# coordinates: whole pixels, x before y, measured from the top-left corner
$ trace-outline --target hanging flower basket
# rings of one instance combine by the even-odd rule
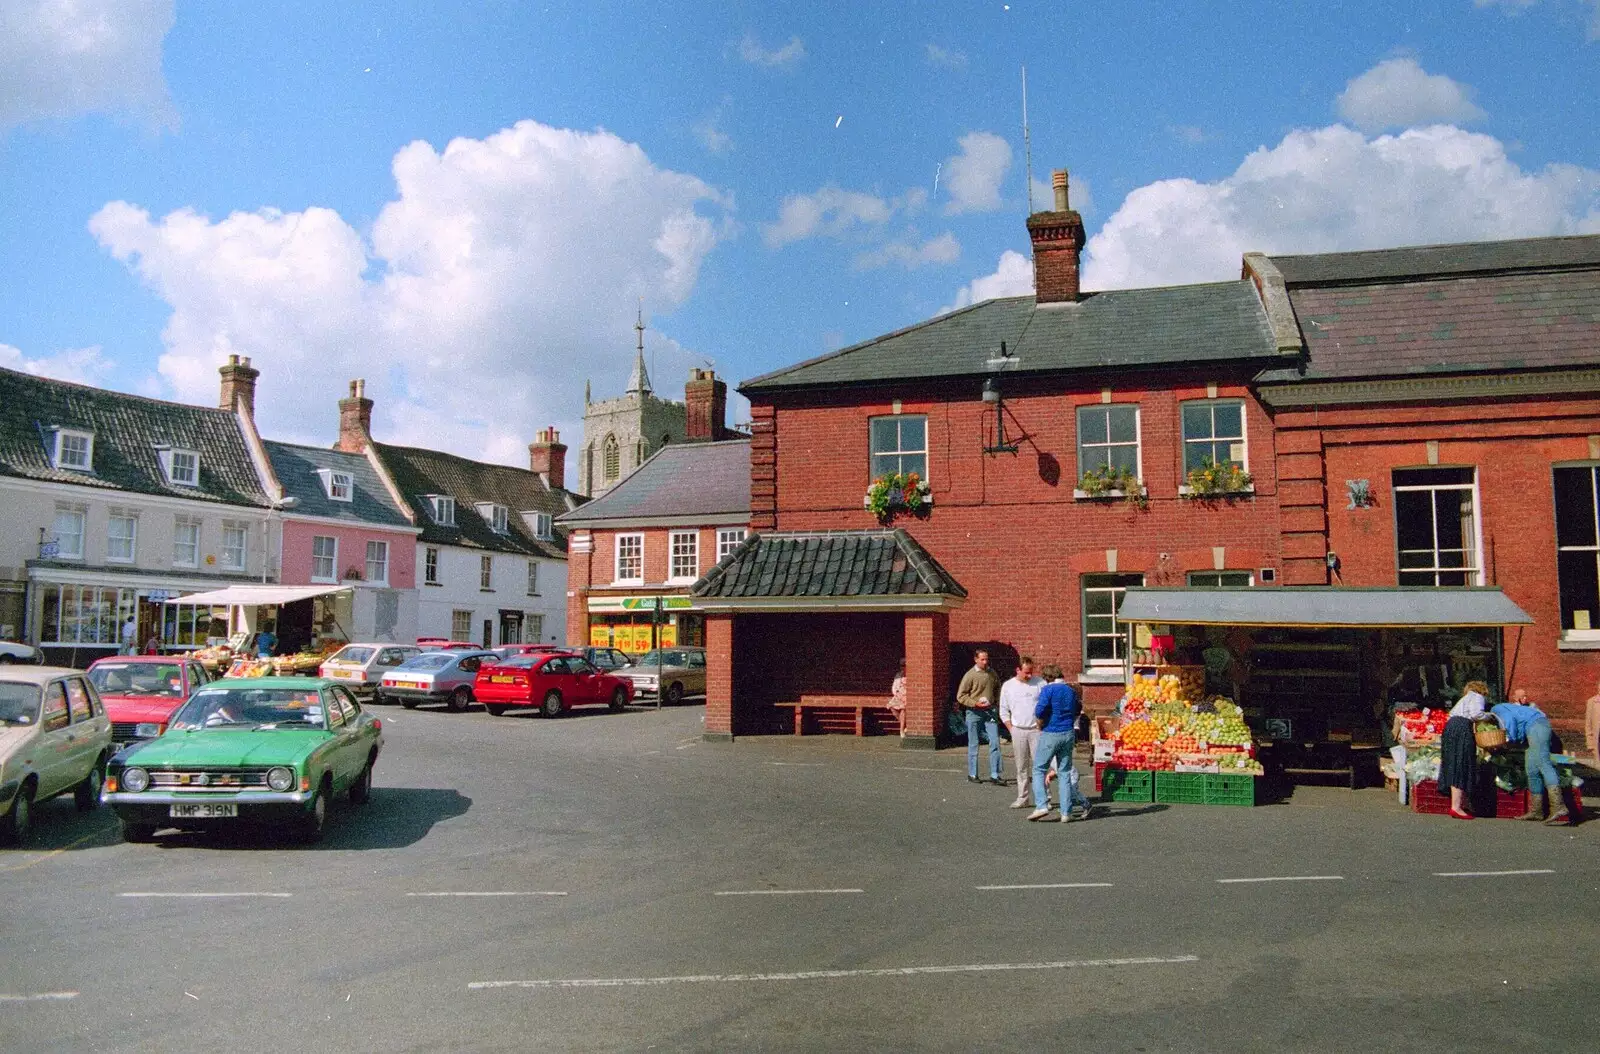
[[[864,496],[863,506],[882,523],[890,522],[898,512],[906,512],[915,515],[925,515],[933,500],[929,484],[916,473],[889,473],[874,480]]]

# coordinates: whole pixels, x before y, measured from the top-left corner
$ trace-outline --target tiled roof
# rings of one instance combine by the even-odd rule
[[[695,598],[747,599],[760,598],[966,597],[966,590],[904,530],[752,534],[690,589]]]
[[[1399,280],[1535,269],[1592,268],[1600,265],[1600,236],[1590,235],[1418,246],[1355,252],[1276,256],[1269,257],[1289,286]]]
[[[989,360],[998,356],[1002,341],[1016,362],[1006,372],[1030,372],[1132,368],[1204,361],[1272,359],[1280,355],[1260,300],[1251,281],[1240,281],[1088,293],[1078,302],[1038,306],[1032,296],[990,300],[836,352],[746,381],[739,388],[744,392],[925,377],[979,375],[995,372]]]
[[[551,490],[537,474],[525,469],[480,462],[438,451],[373,443],[374,448],[399,490],[415,509],[422,542],[561,559],[566,559],[566,532],[556,525],[553,540],[538,540],[520,514],[524,511],[544,512],[554,517],[570,510],[579,499],[565,490]],[[455,526],[443,526],[433,522],[431,506],[424,495],[448,495],[455,499]],[[497,534],[475,508],[476,503],[494,503],[508,507],[508,534]]]
[[[732,515],[747,520],[750,509],[750,443],[749,439],[712,442],[669,443],[603,495],[562,518],[561,523],[567,526],[603,526],[608,523],[654,519],[684,520],[704,517],[704,522],[724,522]]]
[[[265,507],[269,503],[238,422],[232,411],[168,402],[0,369],[0,475],[5,475],[235,505]],[[92,473],[52,467],[54,427],[93,432]],[[189,487],[168,484],[157,449],[164,446],[196,451],[199,455],[199,486]]]
[[[273,469],[286,494],[297,499],[296,513],[376,525],[410,527],[410,523],[393,502],[383,482],[364,455],[268,440],[263,442]],[[335,501],[329,497],[319,472],[322,468],[350,474],[352,481],[352,501]]]

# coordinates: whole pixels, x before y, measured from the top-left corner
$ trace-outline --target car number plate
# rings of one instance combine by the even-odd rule
[[[233,803],[195,803],[193,804],[172,804],[168,813],[170,818],[237,818],[237,805]]]
[[[490,683],[513,683],[514,679],[512,676],[506,676],[497,675],[489,677]]]

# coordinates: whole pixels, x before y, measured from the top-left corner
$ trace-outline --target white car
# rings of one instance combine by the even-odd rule
[[[38,649],[22,643],[4,641],[0,641],[0,665],[19,663],[39,664],[43,662],[43,653]]]
[[[99,698],[84,671],[63,667],[0,668],[0,835],[13,842],[25,842],[31,829],[33,804],[72,790],[79,808],[87,811],[99,805],[107,762],[112,753],[111,725]]]
[[[381,690],[381,683],[385,674],[422,653],[417,646],[379,643],[350,643],[324,661],[319,668],[319,676],[338,681],[358,693],[371,693],[373,703],[385,702],[385,697]]]

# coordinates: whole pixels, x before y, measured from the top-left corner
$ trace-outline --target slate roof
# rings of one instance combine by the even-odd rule
[[[994,299],[744,382],[739,389],[746,392],[927,377],[987,375],[995,370],[988,360],[998,355],[1002,340],[1017,363],[1007,373],[1146,367],[1205,361],[1272,359],[1281,356],[1252,282],[1239,281],[1088,293],[1076,303],[1037,305],[1033,296]]]
[[[270,505],[238,421],[232,411],[163,401],[0,369],[0,475],[183,498],[220,504],[265,507]],[[92,472],[53,468],[53,426],[93,432]],[[160,444],[199,452],[199,487],[176,486],[167,483],[156,448]]]
[[[1374,252],[1271,258],[1285,275],[1288,294],[1307,351],[1301,367],[1269,369],[1256,378],[1261,383],[1592,366],[1600,362],[1600,236],[1399,249]],[[1425,278],[1402,270],[1415,267]]]
[[[752,534],[690,588],[691,597],[728,599],[826,597],[966,597],[966,591],[907,531],[887,530]]]
[[[379,475],[365,456],[327,449],[267,440],[263,443],[273,470],[287,495],[299,500],[293,512],[370,525],[409,527],[413,526],[395,505]],[[329,469],[350,474],[352,478],[352,500],[348,502],[332,500],[327,493],[318,469]]]
[[[605,493],[560,520],[564,526],[595,527],[649,520],[724,522],[748,520],[750,508],[750,443],[749,439],[668,444]]]
[[[566,536],[559,524],[554,525],[552,540],[538,540],[520,514],[523,510],[549,513],[553,518],[572,509],[581,499],[567,491],[549,488],[537,474],[526,469],[480,462],[455,455],[425,449],[374,443],[373,447],[399,490],[415,511],[421,543],[457,546],[566,560]],[[455,526],[443,526],[433,522],[431,505],[423,495],[448,495],[456,499]],[[498,535],[474,507],[481,501],[508,507],[508,534]]]

